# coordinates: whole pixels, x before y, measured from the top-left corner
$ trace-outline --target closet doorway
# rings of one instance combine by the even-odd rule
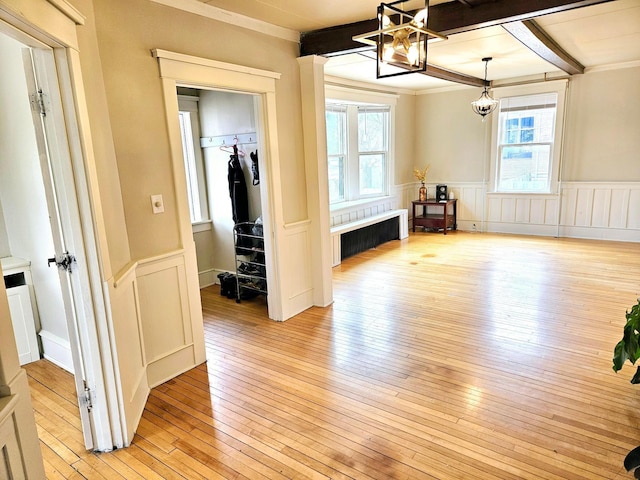
[[[259,95],[179,86],[175,89],[177,94],[189,210],[196,252],[200,289],[220,283],[220,293],[232,302],[250,301],[263,303],[268,314],[268,288],[264,238],[263,198],[265,191],[260,176],[261,158],[260,135],[258,123],[260,103]]]
[[[281,74],[158,49],[151,52],[157,58],[162,85],[176,191],[176,201],[181,241],[186,254],[187,269],[191,272],[189,281],[195,285],[197,270],[197,261],[193,236],[193,226],[190,219],[184,159],[179,121],[177,87],[183,87],[245,95],[252,99],[256,130],[258,162],[260,181],[260,200],[263,225],[264,255],[268,290],[266,301],[269,318],[278,321],[286,320],[302,309],[298,304],[309,297],[304,282],[297,281],[301,275],[290,275],[292,262],[285,250],[304,249],[306,237],[296,224],[287,228],[283,219],[281,174],[278,144],[278,122],[276,112],[276,82]],[[303,294],[292,294],[290,285],[303,283]]]

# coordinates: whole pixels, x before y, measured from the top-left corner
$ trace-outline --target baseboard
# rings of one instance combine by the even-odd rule
[[[217,283],[217,275],[219,271],[215,269],[210,269],[202,271],[198,272],[199,284],[199,288],[202,289],[209,286],[213,285]]]
[[[640,242],[640,230],[634,229],[599,228],[594,227],[593,227],[560,226],[560,236],[563,237],[587,239],[616,241],[627,242]]]
[[[509,223],[495,222],[487,222],[486,227],[486,231],[492,233],[516,234],[521,235],[544,236],[553,237],[557,236],[558,232],[557,226],[553,225],[542,225]]]
[[[48,360],[67,371],[73,374],[74,372],[71,348],[69,341],[59,337],[46,330],[41,330],[38,334],[40,337],[43,349],[43,357]]]

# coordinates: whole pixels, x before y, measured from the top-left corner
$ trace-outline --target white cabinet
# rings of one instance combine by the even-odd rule
[[[40,356],[39,348],[36,334],[35,321],[31,298],[31,284],[30,263],[25,260],[17,259],[13,257],[2,258],[2,265],[11,317],[19,358],[21,365],[39,360]]]

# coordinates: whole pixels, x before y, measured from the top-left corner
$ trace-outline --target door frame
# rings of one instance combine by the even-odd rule
[[[275,81],[281,77],[278,73],[201,58],[158,49],[154,49],[151,54],[158,59],[163,91],[167,125],[171,152],[171,159],[175,182],[177,208],[179,220],[181,242],[193,265],[190,271],[196,272],[196,278],[189,282],[198,289],[193,293],[199,295],[199,289],[195,259],[195,248],[189,211],[188,198],[178,114],[177,85],[201,89],[229,91],[235,93],[255,95],[257,104],[256,127],[258,133],[261,182],[267,188],[261,188],[261,195],[268,291],[267,297],[269,318],[280,321],[285,319],[280,273],[282,259],[286,258],[281,251],[283,247],[277,239],[285,237],[279,227],[283,225],[278,144],[275,89]]]
[[[108,290],[102,279],[111,277],[104,224],[97,221],[102,216],[85,93],[80,64],[76,26],[84,24],[84,16],[64,0],[56,0],[55,5],[45,0],[0,0],[0,30],[28,47],[52,50],[56,70],[48,74],[56,76],[59,84],[62,128],[67,133],[69,160],[68,168],[60,171],[68,200],[79,214],[70,226],[73,245],[83,245],[86,270],[83,288],[78,298],[82,298],[82,305],[75,306],[84,310],[90,323],[78,341],[91,360],[90,364],[93,392],[93,406],[91,410],[93,433],[92,445],[87,447],[99,451],[107,451],[124,446],[123,430],[122,401],[112,351],[115,347],[112,329],[109,324],[110,308],[105,294]],[[70,348],[77,348],[72,340]]]

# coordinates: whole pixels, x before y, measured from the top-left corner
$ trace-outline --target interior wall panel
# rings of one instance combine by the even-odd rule
[[[301,222],[285,227],[285,236],[283,240],[285,247],[284,251],[288,251],[287,261],[287,270],[292,274],[283,278],[282,289],[283,287],[283,296],[289,300],[288,304],[291,310],[286,312],[285,319],[300,312],[305,309],[309,302],[312,301],[313,291],[313,282],[311,268],[311,243],[309,237],[310,222]]]
[[[531,198],[515,198],[515,223],[535,223],[531,221]]]
[[[135,275],[135,271],[132,267],[128,273],[116,282],[110,282],[109,291],[112,306],[111,327],[118,349],[115,360],[121,382],[123,406],[125,410],[123,429],[127,445],[132,441],[140,419],[150,390],[147,377],[147,366],[138,299],[137,281]]]
[[[626,228],[627,224],[627,216],[629,204],[629,190],[618,189],[616,188],[611,190],[611,202],[609,222],[609,227],[614,228]]]
[[[577,191],[576,203],[575,226],[590,226],[591,222],[593,207],[593,198],[594,190],[590,188],[579,188]]]

